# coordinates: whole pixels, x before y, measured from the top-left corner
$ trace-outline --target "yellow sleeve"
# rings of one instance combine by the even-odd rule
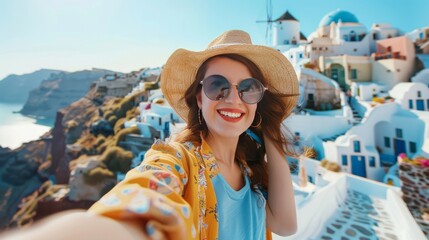
[[[146,154],[144,160],[140,166],[129,171],[124,180],[117,185],[88,210],[111,218],[129,220],[136,220],[141,222],[147,235],[154,239],[161,239],[161,236],[171,239],[196,239],[196,230],[192,220],[192,210],[189,204],[184,200],[183,196],[184,190],[188,180],[189,170],[190,153],[186,150],[178,143],[174,143],[168,144],[158,140]]]

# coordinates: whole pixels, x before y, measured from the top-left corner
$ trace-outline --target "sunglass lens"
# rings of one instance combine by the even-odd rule
[[[262,99],[264,92],[264,87],[261,82],[260,83],[257,79],[251,78],[244,80],[240,82],[238,86],[238,90],[242,100],[247,103],[249,104],[253,104],[257,103]]]
[[[203,89],[205,93],[208,98],[215,101],[220,100],[224,98],[228,95],[228,93],[230,86],[228,80],[222,76],[218,75],[212,75],[214,76],[210,76],[205,79],[204,80]]]

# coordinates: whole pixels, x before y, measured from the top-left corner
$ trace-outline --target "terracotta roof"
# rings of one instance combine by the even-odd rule
[[[287,11],[284,14],[275,20],[273,21],[279,21],[288,20],[292,20],[299,21],[296,18]]]

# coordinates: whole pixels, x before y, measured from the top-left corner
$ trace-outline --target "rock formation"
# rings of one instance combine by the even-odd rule
[[[108,73],[112,73],[111,71],[105,70],[84,70],[82,71],[67,73],[63,72],[58,74],[54,74],[48,79],[42,82],[39,87],[31,91],[27,101],[21,111],[22,114],[38,117],[50,118],[54,118],[57,111],[68,106],[86,95],[94,81]]]
[[[39,70],[31,73],[19,75],[12,74],[0,81],[0,102],[17,103],[25,103],[28,97],[29,92],[34,89],[38,87],[42,81],[48,79],[51,74],[57,74],[62,71],[57,70],[43,69]]]

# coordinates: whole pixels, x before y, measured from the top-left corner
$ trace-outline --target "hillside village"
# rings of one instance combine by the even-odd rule
[[[429,26],[406,33],[386,23],[374,23],[369,30],[350,11],[335,10],[322,18],[318,28],[307,37],[300,31],[299,20],[287,11],[273,22],[272,47],[280,51],[292,63],[300,83],[300,97],[293,115],[284,122],[287,128],[292,131],[297,149],[311,149],[314,153],[312,158],[289,159],[291,166],[297,165],[293,172],[299,227],[297,234],[284,239],[304,239],[315,238],[311,229],[320,229],[316,239],[369,238],[375,235],[382,239],[422,239],[429,236],[429,33]],[[164,99],[159,88],[159,77],[163,68],[145,68],[128,74],[107,74],[95,81],[92,91],[95,100],[103,98],[117,108],[103,106],[98,108],[98,113],[87,119],[91,124],[76,131],[74,140],[66,139],[65,151],[68,158],[57,158],[50,166],[61,166],[71,177],[61,182],[69,185],[62,191],[56,190],[57,198],[66,197],[72,201],[96,201],[109,189],[122,179],[130,167],[136,167],[143,161],[145,152],[156,139],[164,140],[186,126]],[[79,123],[66,116],[63,122],[67,138],[78,127]],[[109,159],[113,156],[125,161],[114,163]],[[322,210],[318,207],[321,201],[328,203]],[[356,213],[351,215],[339,212],[338,205],[345,212]],[[392,212],[401,215],[399,219],[393,217]],[[88,148],[84,142],[92,142]],[[394,226],[406,226],[399,230]],[[337,172],[327,171],[335,168]]]

